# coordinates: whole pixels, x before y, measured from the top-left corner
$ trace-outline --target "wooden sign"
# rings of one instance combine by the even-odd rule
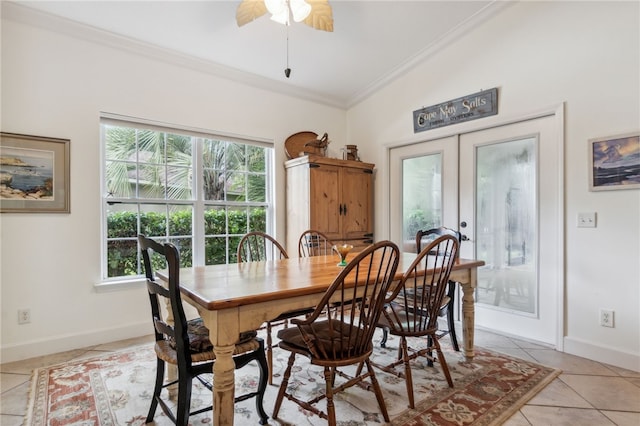
[[[497,114],[497,88],[479,92],[432,106],[420,109],[413,112],[414,133],[472,120]]]

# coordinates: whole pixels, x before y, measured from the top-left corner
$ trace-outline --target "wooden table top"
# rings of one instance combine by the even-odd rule
[[[218,310],[282,299],[324,292],[343,269],[337,265],[339,259],[336,255],[301,258],[294,258],[270,261],[215,265],[189,268],[182,268],[180,274],[180,283],[182,292],[202,308],[209,310]],[[401,253],[395,279],[399,279],[415,258],[416,253]],[[483,261],[459,259],[453,267],[453,271],[475,268],[484,265]],[[160,279],[167,280],[166,271],[159,271],[157,275]]]

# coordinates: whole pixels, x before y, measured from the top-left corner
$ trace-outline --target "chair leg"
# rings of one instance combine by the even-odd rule
[[[379,384],[375,375],[375,373],[371,363],[369,359],[365,360],[370,377],[376,398],[384,419],[388,423],[390,420],[389,415],[386,406],[382,392]]]
[[[432,351],[434,338],[430,335],[427,338],[428,351],[427,353],[428,355],[427,364],[429,367],[433,367],[433,353]]]
[[[383,327],[383,335],[380,344],[381,348],[386,348],[386,344],[389,330],[388,327]]]
[[[146,423],[152,422],[154,418],[158,403],[158,399],[160,395],[162,389],[164,378],[164,372],[165,362],[159,358],[157,358],[156,377],[156,381],[152,397],[151,405],[146,419]]]
[[[185,372],[179,371],[178,404],[176,414],[176,424],[181,425],[188,425],[188,421],[190,412],[190,407],[192,388],[192,377],[186,377]]]
[[[333,400],[333,386],[335,374],[334,369],[329,367],[324,367],[325,387],[326,405],[328,426],[336,426],[336,419],[335,406]]]
[[[434,345],[438,356],[438,359],[442,367],[443,372],[446,378],[449,387],[453,387],[453,383],[447,363],[439,343],[437,339],[433,336]]]
[[[260,419],[259,423],[263,425],[267,424],[268,416],[265,411],[263,406],[263,402],[265,391],[267,386],[269,370],[265,354],[264,347],[259,347],[256,360],[258,364],[260,372],[260,376],[259,381],[255,404],[256,404],[256,409]]]
[[[455,351],[459,352],[460,350],[458,342],[455,328],[454,317],[454,307],[456,282],[449,282],[449,294],[450,300],[448,304],[447,311],[447,319],[449,331],[450,339],[453,347]]]
[[[406,337],[403,336],[401,339],[401,346],[403,354],[403,361],[405,372],[405,381],[407,390],[408,400],[408,407],[413,409],[415,406],[413,388],[412,376],[410,362]]]
[[[272,333],[272,326],[271,322],[267,322],[266,327],[266,344],[267,348],[266,353],[267,351],[268,375],[268,381],[269,385],[273,385],[273,366]]]
[[[273,413],[272,415],[273,419],[277,419],[278,414],[285,395],[285,393],[288,383],[295,358],[295,354],[296,353],[292,352],[289,358],[288,365],[283,376],[280,386],[278,394],[275,401]]]

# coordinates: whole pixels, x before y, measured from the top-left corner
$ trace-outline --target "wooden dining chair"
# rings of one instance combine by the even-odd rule
[[[447,290],[442,302],[443,304],[438,316],[447,318],[447,330],[439,330],[437,334],[438,338],[444,337],[449,333],[451,343],[455,351],[459,352],[460,350],[456,332],[454,316],[455,310],[454,304],[455,300],[455,294],[457,283],[453,281],[449,281],[447,285]],[[443,235],[449,235],[454,236],[460,243],[461,239],[461,233],[452,229],[444,227],[440,227],[427,230],[419,230],[416,234],[416,251],[420,254],[421,248],[436,238]],[[381,347],[385,347],[388,333],[385,329],[381,341]],[[428,366],[433,366],[429,360]]]
[[[288,255],[283,246],[274,238],[268,234],[260,231],[253,231],[244,235],[238,244],[237,255],[238,262],[264,261],[269,260],[287,259]],[[301,309],[286,312],[274,319],[266,322],[265,326],[266,330],[266,353],[268,368],[268,383],[273,385],[273,342],[272,331],[273,327],[282,325],[286,327],[289,319],[310,313],[314,309]]]
[[[289,257],[287,252],[283,246],[274,238],[268,234],[260,231],[252,231],[243,236],[239,243],[237,251],[237,256],[238,262],[246,262],[284,259]]]
[[[272,418],[277,419],[284,397],[328,421],[329,426],[336,426],[336,414],[333,395],[357,384],[365,385],[368,378],[385,421],[390,422],[384,399],[369,358],[373,350],[373,335],[381,313],[385,297],[391,286],[399,261],[399,248],[388,240],[370,246],[360,253],[341,270],[312,313],[305,318],[291,319],[292,326],[278,332],[280,348],[291,352],[275,404]],[[297,355],[307,357],[312,365],[324,367],[325,392],[305,401],[295,396],[295,388],[288,389],[291,374]],[[358,366],[354,376],[347,375],[341,368],[353,365]],[[326,399],[326,412],[316,404]],[[345,380],[336,380],[338,376]]]
[[[437,357],[449,386],[453,387],[451,376],[437,337],[438,325],[437,320],[440,314],[451,271],[457,257],[459,245],[458,239],[450,235],[443,235],[428,244],[418,255],[404,273],[402,279],[387,298],[378,326],[385,328],[391,334],[400,337],[398,360],[386,365],[373,364],[384,371],[405,379],[410,409],[415,407],[411,366],[411,361],[421,356],[433,361],[432,352],[434,348],[437,353]],[[409,348],[407,339],[411,337],[425,337],[429,337],[427,347],[420,350]],[[399,371],[395,368],[400,365],[404,365],[404,371]]]
[[[179,279],[179,270],[180,266],[178,249],[171,243],[161,244],[143,235],[139,235],[138,239],[145,271],[155,337],[155,352],[157,357],[156,380],[150,408],[145,423],[152,423],[158,404],[166,415],[177,425],[187,425],[189,416],[212,410],[212,406],[190,412],[193,379],[196,379],[211,391],[213,385],[202,376],[212,373],[216,357],[209,336],[209,330],[205,327],[201,318],[187,320],[182,304]],[[255,397],[256,410],[260,419],[260,424],[266,424],[268,417],[262,405],[267,383],[267,366],[263,339],[257,338],[255,331],[242,334],[234,349],[233,358],[237,370],[252,361],[257,361],[260,372],[260,379],[256,390],[236,397],[236,402]],[[163,389],[178,383],[177,406],[175,413],[161,395]],[[153,265],[162,265],[168,268],[168,287],[155,280]],[[165,363],[176,365],[178,372],[177,379],[164,383]],[[161,302],[171,310],[173,324],[163,318],[161,306]]]
[[[299,238],[298,249],[299,257],[309,257],[321,255],[331,255],[332,253],[333,242],[323,233],[316,230],[310,229],[303,232]]]

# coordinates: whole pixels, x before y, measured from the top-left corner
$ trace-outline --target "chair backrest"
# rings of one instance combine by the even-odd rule
[[[264,261],[269,260],[274,260],[288,258],[287,252],[278,241],[266,233],[258,231],[253,231],[244,235],[240,241],[237,251],[237,258],[238,262]]]
[[[338,275],[312,313],[305,319],[293,319],[292,323],[298,325],[305,343],[316,359],[335,361],[369,356],[373,348],[373,334],[383,307],[384,299],[392,284],[399,263],[399,249],[392,241],[382,241],[371,245],[358,254]]]
[[[442,301],[445,293],[452,268],[458,255],[459,244],[458,239],[451,235],[442,235],[427,245],[418,255],[404,273],[402,278],[387,299],[385,309],[383,313],[392,330],[396,334],[403,334],[409,336],[421,336],[437,331],[437,319],[442,306]]]
[[[175,345],[179,365],[184,362],[187,367],[191,367],[191,361],[189,339],[187,331],[187,319],[183,308],[180,291],[179,277],[180,261],[178,249],[171,243],[161,244],[143,235],[139,235],[138,240],[142,256],[146,278],[156,342],[166,341]],[[167,287],[156,280],[153,265],[157,257],[163,258],[168,270],[169,283]],[[169,324],[162,314],[162,304],[171,309],[173,325]]]
[[[309,229],[301,234],[299,239],[298,250],[299,257],[307,257],[323,255],[331,255],[332,253],[333,242],[323,233],[317,230]]]
[[[420,253],[423,245],[430,243],[438,237],[444,235],[450,235],[456,238],[460,244],[461,238],[461,233],[457,231],[450,228],[443,227],[439,227],[426,230],[421,230],[417,231],[416,236],[416,252]]]

